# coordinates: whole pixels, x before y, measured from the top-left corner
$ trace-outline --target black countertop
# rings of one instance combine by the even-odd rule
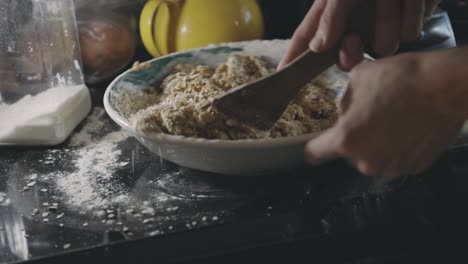
[[[54,148],[11,148],[0,151],[0,263],[74,263],[111,261],[115,263],[126,263],[135,259],[145,263],[156,259],[160,262],[194,260],[213,261],[271,260],[296,258],[340,263],[357,260],[367,263],[385,263],[425,257],[451,247],[454,235],[463,235],[463,220],[468,200],[466,193],[468,149],[463,146],[467,140],[462,137],[425,173],[391,182],[381,178],[362,176],[343,161],[335,161],[320,167],[299,169],[286,174],[257,177],[233,177],[209,174],[178,167],[153,155],[134,139],[126,136],[106,115],[98,102],[90,115],[68,142]],[[60,185],[60,180],[85,177],[93,187],[95,196],[81,196],[78,191]],[[104,176],[99,161],[106,167],[112,167],[111,176]],[[77,172],[85,160],[91,161],[86,170]],[[101,90],[93,90],[94,98],[99,98]],[[112,152],[99,153],[100,147]],[[117,162],[121,166],[113,166],[110,162]],[[86,184],[75,187],[86,189]]]

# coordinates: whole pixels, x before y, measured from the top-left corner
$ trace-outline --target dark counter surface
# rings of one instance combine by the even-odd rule
[[[342,262],[364,259],[368,263],[380,263],[394,259],[401,264],[400,256],[422,257],[435,252],[429,248],[451,245],[453,235],[461,235],[464,225],[462,221],[468,199],[465,191],[468,172],[468,152],[463,145],[467,140],[462,137],[423,175],[406,177],[393,182],[377,177],[363,177],[343,161],[335,161],[320,167],[299,169],[286,174],[257,177],[233,177],[204,173],[182,168],[160,159],[122,131],[107,116],[97,100],[91,114],[66,143],[52,148],[3,148],[0,154],[0,263],[28,262],[33,263],[97,263],[110,260],[115,263],[126,263],[137,258],[142,264],[156,259],[160,262],[201,259],[206,263],[217,256],[224,261],[242,261],[242,257],[251,260],[303,258]],[[101,90],[93,90],[94,98],[99,98]]]

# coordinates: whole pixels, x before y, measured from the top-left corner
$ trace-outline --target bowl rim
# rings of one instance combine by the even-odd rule
[[[225,139],[208,139],[204,138],[188,137],[180,135],[175,135],[163,133],[153,133],[143,134],[133,129],[125,118],[120,115],[113,107],[110,102],[110,94],[116,83],[126,75],[131,72],[139,70],[132,67],[119,75],[108,85],[104,94],[104,107],[107,113],[113,121],[133,135],[148,140],[153,140],[173,144],[183,144],[189,146],[216,148],[245,149],[271,148],[303,145],[308,141],[316,137],[324,131],[304,134],[296,136],[270,138],[248,139],[237,139],[233,140]],[[213,49],[221,46],[238,45],[242,45],[242,43],[248,43],[253,41],[243,41],[239,42],[223,43],[216,45],[212,45],[205,47],[181,51],[148,60],[140,63],[140,64],[150,63],[180,54],[189,53],[196,51]]]

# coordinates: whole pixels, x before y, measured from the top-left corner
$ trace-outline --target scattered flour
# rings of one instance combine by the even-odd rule
[[[126,200],[125,188],[113,181],[113,177],[118,169],[122,167],[128,166],[129,162],[120,160],[122,152],[118,148],[118,144],[128,138],[129,134],[122,130],[110,133],[103,137],[99,138],[99,132],[105,125],[105,110],[102,108],[96,108],[92,114],[87,118],[85,126],[77,133],[72,136],[69,145],[71,147],[62,151],[68,156],[74,156],[69,160],[73,161],[71,172],[64,170],[45,175],[39,176],[44,180],[53,180],[56,185],[57,190],[65,197],[66,203],[72,208],[77,208],[89,210]],[[49,150],[47,156],[41,161],[45,164],[49,164],[63,158],[63,153],[57,153],[57,150]]]
[[[31,180],[36,179],[52,183],[64,199],[64,203],[69,209],[79,211],[89,211],[98,213],[104,208],[119,205],[125,207],[134,202],[133,194],[124,186],[119,181],[118,171],[131,165],[130,161],[124,159],[119,144],[131,137],[126,131],[120,130],[103,135],[102,129],[105,129],[108,121],[104,108],[95,108],[87,118],[83,127],[71,137],[68,147],[62,149],[48,150],[46,156],[38,161],[47,165],[62,162],[61,170],[49,174],[41,175],[33,173],[27,178]],[[139,205],[136,209],[143,214],[155,214],[150,202]],[[170,197],[164,194],[160,194],[150,198],[156,202],[168,202],[179,199],[176,197]],[[64,169],[63,160],[68,158],[71,164]]]
[[[55,164],[60,163],[59,169],[47,174],[33,173],[28,176],[28,180],[37,180],[54,183],[56,191],[60,192],[65,199],[65,203],[71,208],[91,210],[96,208],[103,207],[113,203],[120,203],[128,200],[125,188],[116,183],[114,177],[117,170],[122,167],[129,166],[129,162],[121,158],[122,151],[118,148],[118,144],[127,139],[130,135],[125,131],[121,130],[109,133],[104,132],[106,121],[104,108],[95,108],[93,112],[86,120],[85,124],[80,131],[72,136],[68,145],[61,149],[52,149],[48,150],[43,158],[37,161],[47,166],[52,166]]]
[[[73,146],[87,145],[93,142],[93,137],[97,132],[103,128],[105,124],[102,120],[106,113],[104,109],[100,108],[96,108],[92,114],[88,116],[86,125],[77,133],[72,136],[70,140],[70,145]]]
[[[121,144],[131,136],[124,130],[110,131],[110,121],[105,115],[105,110],[101,108],[95,108],[84,124],[70,139],[68,144],[59,149],[48,149],[38,161],[50,172],[31,171],[27,177],[28,181],[25,186],[33,181],[42,194],[52,194],[55,200],[60,201],[60,207],[66,207],[70,211],[81,214],[91,214],[97,217],[107,225],[118,225],[119,221],[138,221],[150,228],[157,221],[172,221],[186,217],[189,222],[197,221],[201,214],[195,211],[195,215],[184,215],[186,208],[193,208],[189,203],[207,202],[207,198],[197,195],[198,191],[208,188],[204,183],[201,187],[195,182],[178,181],[181,171],[167,172],[163,175],[159,175],[156,181],[144,177],[152,177],[148,174],[129,188],[127,180],[119,177],[128,177],[134,165],[133,160],[134,154],[125,153],[126,145]],[[216,208],[213,212],[204,210],[203,215],[219,214],[224,212],[224,208]],[[50,195],[44,195],[44,199],[49,199]],[[49,200],[44,200],[48,205]]]

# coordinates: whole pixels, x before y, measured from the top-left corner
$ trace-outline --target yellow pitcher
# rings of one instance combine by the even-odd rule
[[[262,38],[264,33],[264,23],[261,9],[256,0],[150,0],[146,4],[142,11],[140,19],[140,32],[144,46],[155,57],[163,56],[169,53],[189,49],[202,47],[212,44],[228,42],[258,39]]]

